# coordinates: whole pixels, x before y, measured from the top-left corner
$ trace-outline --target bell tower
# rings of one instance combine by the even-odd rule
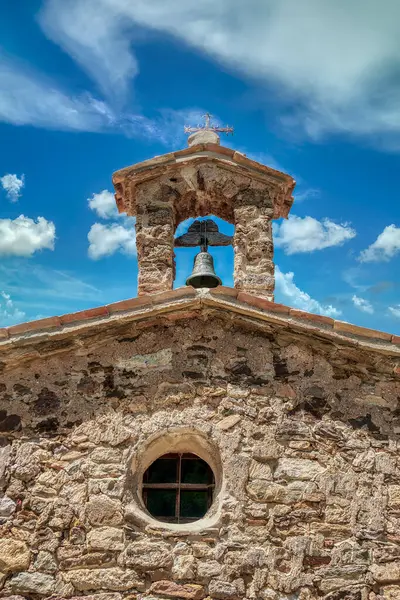
[[[136,235],[139,270],[138,295],[157,293],[172,290],[175,276],[174,243],[175,230],[180,223],[190,217],[200,217],[212,214],[233,224],[236,229],[233,237],[234,259],[234,286],[242,291],[273,300],[274,288],[274,277],[272,219],[287,218],[293,202],[292,192],[296,183],[292,177],[248,158],[244,154],[220,145],[219,132],[232,133],[232,128],[212,127],[208,113],[204,126],[186,127],[185,132],[191,134],[188,140],[188,148],[156,157],[120,170],[112,174],[118,210],[136,218]]]

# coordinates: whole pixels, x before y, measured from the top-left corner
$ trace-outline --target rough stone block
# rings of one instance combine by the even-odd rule
[[[123,550],[124,544],[124,533],[122,529],[111,527],[101,527],[93,529],[87,533],[87,537],[86,538],[88,547],[93,550],[106,550],[119,551]]]
[[[316,461],[305,459],[279,458],[276,470],[273,476],[277,479],[282,478],[302,480],[313,480],[324,472],[325,468],[323,467]]]
[[[144,589],[144,583],[133,570],[125,570],[117,567],[105,569],[100,568],[96,569],[76,569],[63,573],[63,579],[67,582],[72,584],[78,591],[106,590],[117,591],[124,591],[134,589],[141,591]]]
[[[86,506],[85,512],[90,524],[94,526],[101,526],[105,525],[114,526],[120,525],[122,521],[121,503],[117,500],[112,499],[104,495],[99,495],[90,499]]]
[[[393,583],[400,582],[400,561],[391,562],[382,564],[373,564],[370,568],[371,573],[374,580],[379,583]]]
[[[157,543],[153,543],[149,541],[137,541],[128,545],[121,558],[123,564],[128,567],[132,567],[141,570],[150,571],[165,568],[170,568],[172,565],[172,560],[171,549],[169,545],[161,542]]]
[[[193,584],[188,584],[180,585],[173,581],[166,580],[162,580],[153,583],[150,588],[149,592],[168,598],[180,598],[184,600],[202,600],[205,595],[204,586]]]
[[[10,581],[9,584],[13,592],[25,594],[37,594],[41,596],[50,596],[55,591],[56,583],[54,578],[50,575],[41,573],[22,572],[13,576]]]
[[[0,571],[7,574],[19,571],[23,571],[28,568],[30,561],[30,552],[26,543],[10,538],[0,539]]]

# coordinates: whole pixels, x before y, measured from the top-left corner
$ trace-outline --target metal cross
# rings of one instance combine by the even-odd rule
[[[207,251],[208,246],[227,246],[232,244],[232,237],[219,232],[218,226],[212,219],[208,219],[204,220],[195,220],[190,226],[187,233],[182,235],[175,239],[175,247],[193,247],[200,246],[202,251]]]
[[[184,133],[194,133],[198,131],[211,131],[224,133],[229,134],[229,133],[233,134],[234,128],[227,125],[226,127],[212,126],[211,123],[211,119],[212,115],[210,113],[206,113],[206,114],[202,116],[205,120],[205,125],[198,124],[196,127],[184,126]]]

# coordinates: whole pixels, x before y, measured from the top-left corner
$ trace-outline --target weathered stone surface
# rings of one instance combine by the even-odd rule
[[[235,585],[229,582],[224,581],[215,579],[213,579],[210,583],[208,588],[209,594],[212,598],[215,598],[223,600],[230,598],[236,598],[238,594],[237,589]]]
[[[153,583],[150,588],[150,592],[164,597],[173,598],[181,598],[185,600],[202,600],[206,594],[203,586],[194,584],[188,584],[180,585],[175,582],[166,580],[162,580]]]
[[[277,479],[282,478],[301,480],[313,480],[324,472],[325,469],[316,461],[304,459],[280,458],[276,469],[273,476]]]
[[[13,576],[10,580],[9,585],[13,592],[24,594],[37,594],[43,596],[49,596],[54,592],[56,585],[55,579],[51,576],[46,574],[40,573],[21,572]]]
[[[151,354],[137,355],[125,360],[120,360],[118,364],[119,367],[129,370],[137,370],[150,369],[163,370],[171,368],[172,352],[170,348]]]
[[[42,550],[38,552],[34,565],[36,570],[52,574],[56,573],[58,567],[55,558],[52,553],[47,551]]]
[[[393,583],[400,582],[400,561],[396,562],[390,562],[382,564],[373,564],[370,569],[372,576],[374,580],[380,583]]]
[[[231,415],[227,417],[226,417],[217,423],[217,427],[222,430],[228,430],[235,426],[236,424],[240,422],[241,418],[239,415]]]
[[[96,528],[89,531],[86,538],[88,547],[94,550],[111,550],[118,551],[123,549],[124,545],[124,532],[120,529],[112,527],[99,527],[101,528]]]
[[[119,593],[101,593],[93,595],[75,596],[70,598],[70,600],[122,600],[122,595]],[[57,597],[56,600],[64,600],[61,598]]]
[[[0,490],[1,492],[5,485],[5,480],[6,466],[7,466],[11,450],[11,445],[8,444],[4,446],[0,446]]]
[[[122,561],[125,566],[136,568],[140,570],[155,570],[165,568],[170,568],[172,565],[171,549],[169,545],[161,542],[155,543],[144,541],[138,541],[130,544],[123,553]]]
[[[380,595],[387,600],[399,600],[400,598],[400,585],[392,585],[390,586],[386,586],[382,587],[380,591]]]
[[[1,571],[7,574],[22,571],[28,568],[30,560],[30,553],[27,544],[21,541],[9,538],[0,539],[0,571]]]
[[[179,555],[175,557],[172,569],[172,573],[173,579],[180,581],[183,580],[192,580],[195,578],[196,574],[197,560],[192,556]]]
[[[12,515],[15,510],[16,506],[16,503],[10,498],[6,496],[4,496],[0,498],[0,517],[8,517]]]
[[[119,501],[112,499],[105,495],[98,495],[90,499],[86,506],[86,515],[88,520],[92,526],[100,526],[104,525],[115,526],[120,525],[122,521],[121,503]]]
[[[65,581],[72,584],[78,591],[102,590],[123,591],[131,589],[144,590],[144,583],[133,570],[125,570],[118,568],[113,568],[103,569],[99,568],[97,569],[77,569],[66,572],[62,575]]]
[[[400,485],[389,485],[388,488],[388,507],[395,510],[400,510]]]
[[[309,501],[321,499],[322,495],[318,491],[316,485],[310,482],[296,481],[291,482],[286,485],[282,485],[263,479],[256,479],[250,481],[247,487],[247,491],[254,500],[261,502],[270,502],[286,504],[291,504],[302,500]]]

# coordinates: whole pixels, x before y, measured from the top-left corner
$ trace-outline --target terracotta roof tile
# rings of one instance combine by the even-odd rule
[[[340,333],[344,333],[351,334],[358,336],[384,340],[390,342],[393,335],[387,333],[358,326],[346,322],[335,320],[334,323],[334,330]]]
[[[193,288],[184,286],[175,290],[153,295],[136,297],[112,304],[70,314],[43,319],[0,329],[0,340],[5,340],[9,337],[40,330],[53,330],[64,325],[74,324],[97,319],[126,311],[166,304],[166,310],[164,316],[171,321],[181,318],[185,315],[192,317],[198,313],[190,307],[184,312],[180,311],[174,315],[167,307],[175,301],[184,299],[205,298],[207,305],[212,298],[216,301],[220,298],[231,304],[233,311],[237,305],[236,300],[254,309],[276,314],[282,327],[290,325],[290,321],[286,317],[302,320],[320,327],[322,331],[332,328],[334,332],[346,336],[354,336],[365,338],[370,341],[379,341],[390,342],[395,345],[400,345],[400,336],[357,326],[341,321],[336,321],[328,317],[313,314],[276,303],[233,288],[222,286],[207,291],[206,296]],[[149,319],[153,311],[149,310]],[[153,322],[159,322],[159,316]]]
[[[204,151],[206,149],[205,148],[204,144],[197,144],[190,147],[177,151],[173,153],[175,158],[178,158],[184,156],[193,154]]]
[[[216,144],[210,143],[206,143],[208,144],[204,144],[204,148],[206,151],[213,152],[223,155],[228,156],[232,158],[234,156],[235,152],[235,151],[229,148]]]
[[[238,294],[238,289],[225,286],[218,286],[218,287],[210,289],[210,292],[212,296],[227,296],[236,298]]]
[[[152,303],[155,304],[169,300],[173,300],[185,297],[196,297],[197,295],[196,289],[190,286],[184,286],[174,290],[158,293],[151,296]]]
[[[99,317],[105,316],[109,316],[109,312],[107,306],[97,307],[92,309],[81,311],[74,313],[61,316],[61,323],[64,325],[72,323],[75,323],[79,321],[84,321],[93,319]]]
[[[54,317],[46,318],[34,321],[27,322],[12,326],[8,328],[8,332],[9,336],[17,335],[33,331],[42,330],[47,330],[57,328],[61,326],[61,322],[60,317],[56,316]]]
[[[267,310],[271,312],[279,313],[289,315],[290,308],[281,304],[269,301],[269,300],[256,296],[254,296],[246,292],[239,292],[237,297],[238,301],[243,302],[252,306],[263,310]]]
[[[137,308],[141,306],[151,305],[151,296],[140,296],[110,304],[106,306],[110,314],[126,311]]]
[[[326,316],[309,313],[298,309],[290,309],[290,316],[299,319],[314,323],[316,325],[320,324],[323,325],[327,325],[333,327],[334,323],[334,319]]]

